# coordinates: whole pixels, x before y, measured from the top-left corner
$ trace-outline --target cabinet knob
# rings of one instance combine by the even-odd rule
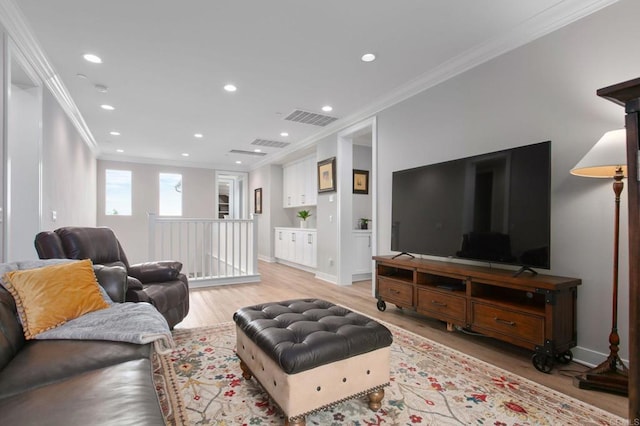
[[[434,305],[442,307],[446,307],[447,305],[448,304],[444,303],[434,300],[433,300],[430,302]]]

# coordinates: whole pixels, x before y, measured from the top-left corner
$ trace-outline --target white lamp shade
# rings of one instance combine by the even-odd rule
[[[613,178],[616,174],[616,170],[621,168],[625,177],[627,176],[626,139],[626,129],[620,129],[607,132],[600,139],[575,166],[569,173],[578,176],[600,178]]]

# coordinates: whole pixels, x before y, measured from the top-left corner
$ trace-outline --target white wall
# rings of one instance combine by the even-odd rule
[[[318,237],[317,254],[317,266],[316,273],[317,277],[332,282],[337,282],[338,233],[337,228],[338,222],[337,218],[338,210],[338,192],[326,192],[318,194],[317,204],[316,225]],[[320,140],[317,145],[317,158],[319,162],[337,155],[337,135],[333,134]],[[337,162],[341,161],[337,158]]]
[[[270,261],[274,261],[274,244],[272,219],[275,213],[273,206],[281,207],[282,181],[280,177],[279,186],[275,184],[278,182],[277,176],[280,166],[267,165],[250,173],[249,177],[250,209],[251,214],[255,211],[254,194],[255,189],[262,188],[262,213],[255,216],[257,220],[258,232],[258,256],[260,260]],[[277,192],[279,187],[279,204],[277,204],[278,197],[276,193],[274,201],[274,191]]]
[[[42,206],[43,216],[42,221],[43,229],[50,230],[64,226],[96,226],[96,160],[93,154],[57,102],[48,90],[44,90],[43,134],[42,159],[43,193]],[[57,220],[52,220],[52,211],[56,212]]]
[[[40,229],[40,157],[42,104],[41,87],[24,87],[12,84],[7,107],[8,112],[6,154],[7,164],[7,194],[6,217],[7,222],[6,261],[12,261],[38,258],[33,246],[33,239]]]
[[[98,160],[97,169],[97,225],[102,226],[107,226],[113,229],[122,245],[130,263],[136,263],[160,259],[148,259],[148,224],[147,213],[158,213],[159,205],[159,173],[182,173],[183,218],[215,218],[215,170],[197,168],[175,167],[158,165]],[[105,214],[105,169],[130,170],[132,173],[132,216],[114,216]]]
[[[552,209],[551,274],[580,277],[584,281],[578,292],[578,347],[574,352],[576,358],[595,364],[601,362],[608,353],[608,337],[610,329],[613,222],[613,194],[610,182],[571,176],[568,172],[606,131],[623,127],[624,109],[596,96],[596,89],[637,77],[640,69],[640,56],[632,55],[640,35],[637,19],[640,14],[640,1],[624,0],[595,14],[413,97],[378,114],[378,223],[374,224],[378,234],[378,253],[390,253],[391,206],[391,176],[393,171],[548,140],[552,140]],[[626,200],[623,196],[621,237],[619,327],[622,341],[621,356],[628,357],[628,277]]]

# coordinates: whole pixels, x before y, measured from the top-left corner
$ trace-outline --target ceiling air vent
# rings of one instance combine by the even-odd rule
[[[286,117],[285,116],[285,120],[306,124],[310,124],[323,127],[337,120],[338,118],[329,116],[306,111],[302,110],[295,110]]]
[[[229,151],[230,153],[246,155],[257,156],[262,156],[267,155],[267,153],[261,152],[249,151],[232,149],[232,150]]]
[[[291,143],[262,139],[256,139],[250,144],[255,145],[264,146],[268,147],[279,148],[283,148],[289,145]]]

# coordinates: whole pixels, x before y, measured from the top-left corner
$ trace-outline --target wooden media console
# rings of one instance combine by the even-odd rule
[[[424,259],[396,258],[389,256],[373,256],[376,263],[376,296],[378,309],[384,311],[388,302],[446,322],[448,330],[453,331],[457,326],[535,351],[531,362],[539,370],[548,374],[557,362],[565,364],[572,360],[573,355],[570,349],[576,345],[577,333],[577,319],[576,310],[577,286],[581,284],[581,279],[528,273],[513,277],[514,271]]]

